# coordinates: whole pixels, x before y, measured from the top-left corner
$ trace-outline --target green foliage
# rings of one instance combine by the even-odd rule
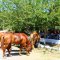
[[[6,29],[15,31],[20,32],[26,32],[27,30],[27,33],[34,30],[41,31],[39,30],[44,30],[44,31],[49,29],[47,28],[55,28],[55,26],[59,26],[60,24],[60,0],[2,0],[0,6],[0,29]]]

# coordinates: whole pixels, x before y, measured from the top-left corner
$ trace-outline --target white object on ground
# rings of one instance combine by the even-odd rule
[[[38,48],[41,47],[41,48],[45,48],[49,49],[56,50],[60,51],[60,47],[51,47],[48,45],[46,45],[38,44]]]

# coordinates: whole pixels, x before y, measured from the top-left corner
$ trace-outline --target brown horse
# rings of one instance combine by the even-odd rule
[[[12,43],[15,44],[20,44],[20,55],[23,48],[24,49],[25,49],[28,55],[29,53],[30,52],[32,48],[32,44],[31,43],[29,39],[28,41],[28,36],[24,33],[14,33],[12,36]]]
[[[35,43],[39,41],[40,39],[40,35],[35,31],[30,34],[30,38],[32,42],[32,48],[34,48]]]
[[[10,56],[11,46],[11,44],[20,44],[20,55],[23,48],[24,49],[25,49],[27,53],[27,56],[32,49],[32,45],[30,41],[29,39],[28,41],[28,36],[24,33],[11,33],[7,32],[9,33],[3,33],[3,35],[1,37],[1,47],[3,51],[3,58],[5,55],[5,50],[7,49]]]
[[[5,55],[6,48],[7,49],[10,56],[11,46],[11,41],[12,41],[11,37],[11,33],[3,33],[3,35],[1,37],[1,47],[3,51],[3,58]]]

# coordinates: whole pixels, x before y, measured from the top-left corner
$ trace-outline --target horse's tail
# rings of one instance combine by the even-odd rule
[[[4,36],[1,36],[1,48],[4,44]]]

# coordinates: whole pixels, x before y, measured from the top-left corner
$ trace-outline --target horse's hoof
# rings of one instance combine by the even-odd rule
[[[7,57],[5,56],[7,55],[3,55],[3,58]]]
[[[26,55],[29,56],[29,54]]]
[[[21,56],[23,54],[18,54]]]
[[[10,58],[12,55],[9,55]]]
[[[3,56],[3,59],[6,59],[6,56]]]

